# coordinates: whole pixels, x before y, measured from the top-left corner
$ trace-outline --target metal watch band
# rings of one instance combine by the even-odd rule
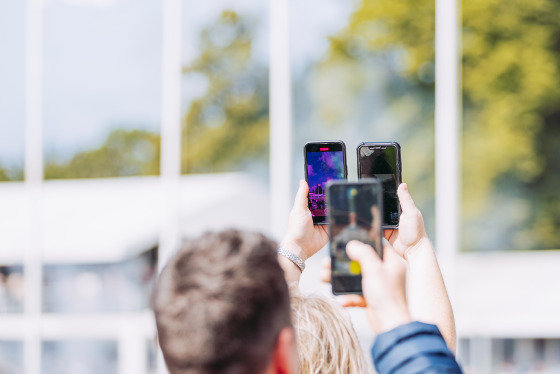
[[[302,273],[305,268],[306,265],[305,265],[304,261],[295,254],[289,250],[283,247],[280,247],[277,252],[278,254],[283,256],[287,258],[293,262],[299,268]]]

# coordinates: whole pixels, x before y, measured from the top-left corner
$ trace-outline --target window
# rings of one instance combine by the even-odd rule
[[[462,39],[463,91],[463,249],[469,251],[554,249],[560,248],[560,237],[557,228],[560,224],[558,185],[560,172],[560,164],[557,150],[560,145],[560,135],[558,120],[560,112],[558,108],[560,73],[557,57],[560,47],[556,40],[560,30],[554,15],[559,6],[552,1],[511,4],[470,1],[462,3],[463,33]]]
[[[159,133],[161,109],[161,61],[162,33],[161,2],[153,0],[75,1],[54,0],[45,4],[44,15],[44,123],[45,179],[85,178],[159,174]]]
[[[2,56],[0,66],[0,181],[22,180],[24,156],[23,148],[24,140],[24,127],[25,117],[24,113],[25,95],[25,2],[14,0],[0,2],[0,55]]]
[[[268,10],[266,2],[254,0],[238,1],[221,1],[207,2],[203,8],[196,2],[183,2],[183,89],[182,173],[209,173],[239,171],[249,172],[264,181],[268,179],[269,123],[268,64]]]

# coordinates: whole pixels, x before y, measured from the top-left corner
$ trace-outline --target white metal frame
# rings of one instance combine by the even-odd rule
[[[435,30],[436,58],[435,103],[435,147],[436,173],[435,177],[436,187],[435,193],[436,207],[436,248],[441,268],[451,300],[454,296],[454,272],[456,257],[459,246],[459,223],[460,211],[459,207],[460,191],[459,173],[460,167],[460,118],[461,109],[460,82],[459,25],[459,0],[436,0],[436,26]]]
[[[291,192],[291,165],[292,135],[291,80],[289,50],[289,0],[269,0],[269,6],[270,32],[269,36],[270,74],[270,83],[269,87],[270,103],[270,194],[271,233],[279,240],[287,228],[287,221],[292,203]]]

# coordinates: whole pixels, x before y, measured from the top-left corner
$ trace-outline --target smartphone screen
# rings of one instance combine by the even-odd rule
[[[359,263],[349,259],[346,252],[346,244],[352,240],[357,240],[370,245],[382,258],[382,247],[381,243],[382,233],[381,223],[382,201],[382,188],[379,181],[372,179],[367,181],[355,182],[339,182],[329,183],[327,191],[329,204],[329,225],[331,268],[331,279],[333,294],[355,293],[360,295],[362,291],[361,269]]]
[[[401,181],[401,172],[400,147],[398,143],[363,143],[358,146],[358,178],[375,178],[379,180],[382,185],[383,191],[383,203],[384,207],[383,220],[383,228],[388,229],[394,229],[398,228],[399,220],[401,211],[397,193],[397,189]]]
[[[345,145],[341,140],[334,142],[310,142],[305,145],[304,150],[306,179],[309,185],[308,206],[312,214],[314,224],[327,224],[327,218],[326,185],[328,181],[335,180],[345,180],[347,175],[346,162]]]

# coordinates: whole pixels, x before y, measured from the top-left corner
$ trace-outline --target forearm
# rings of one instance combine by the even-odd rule
[[[290,288],[298,285],[301,276],[301,272],[299,268],[290,260],[282,255],[278,255],[278,260],[280,265],[284,272],[284,276],[287,283]]]
[[[301,277],[302,272],[298,266],[292,261],[286,257],[282,255],[278,255],[278,260],[280,265],[284,271],[285,279],[289,286],[297,286]],[[297,256],[303,261],[306,261],[305,249],[300,246],[296,242],[288,240],[285,237],[280,244],[280,247],[285,249],[291,252]]]
[[[454,356],[444,341],[437,327],[419,322],[413,322],[399,326],[392,330],[378,336],[372,348],[372,357],[378,374],[440,373],[453,374],[463,374]]]
[[[407,256],[409,267],[407,283],[407,296],[410,312],[413,319],[420,321],[437,325],[441,332],[450,350],[455,353],[456,347],[456,334],[454,317],[453,312],[433,247],[428,238],[425,238],[419,247]]]

